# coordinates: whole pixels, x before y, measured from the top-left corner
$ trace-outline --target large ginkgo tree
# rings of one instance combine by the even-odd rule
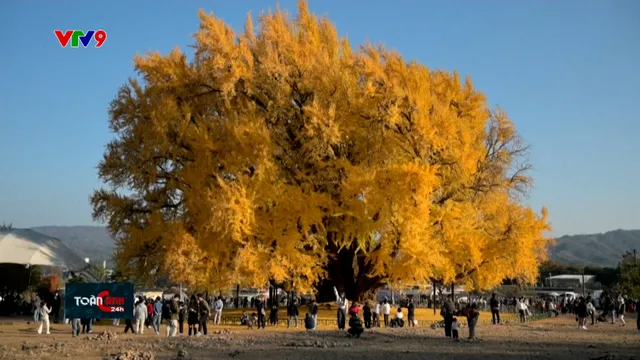
[[[223,288],[235,285],[264,286],[270,283],[301,291],[315,289],[322,281],[330,281],[353,299],[362,299],[388,281],[422,285],[431,281],[463,283],[478,290],[495,286],[505,277],[535,280],[539,261],[545,259],[549,227],[544,208],[539,215],[521,201],[532,180],[527,176],[526,148],[504,111],[488,108],[484,95],[455,73],[432,70],[416,62],[407,62],[398,53],[368,44],[355,50],[328,19],[312,15],[303,1],[295,18],[280,10],[261,15],[257,32],[250,14],[243,33],[238,34],[220,19],[201,12],[192,61],[178,49],[166,55],[154,53],[134,58],[139,80],[131,79],[119,91],[110,108],[110,127],[115,135],[98,167],[106,186],[91,195],[95,218],[106,221],[118,244],[116,256],[119,268],[135,278],[150,279],[164,274],[193,288]]]

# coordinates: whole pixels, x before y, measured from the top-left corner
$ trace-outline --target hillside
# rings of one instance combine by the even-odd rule
[[[99,265],[106,260],[108,265],[112,266],[112,255],[115,249],[115,245],[113,240],[105,227],[97,226],[44,226],[40,227],[34,227],[30,229],[52,237],[58,238],[69,247],[84,258],[88,257],[93,264]]]
[[[640,253],[640,230],[615,230],[604,233],[584,235],[575,235],[565,236],[558,238],[556,246],[551,249],[550,259],[564,264],[581,265],[593,265],[609,267],[616,267],[622,256],[627,251],[631,251],[635,249]]]
[[[640,252],[640,230],[616,230],[600,234],[578,235],[563,236],[557,239],[557,245],[551,249],[550,259],[564,264],[581,265],[590,265],[615,267],[625,251],[635,249]],[[61,240],[83,257],[89,257],[92,263],[99,264],[104,260],[111,264],[111,257],[115,248],[113,240],[104,227],[94,226],[47,226],[31,228],[34,230]]]

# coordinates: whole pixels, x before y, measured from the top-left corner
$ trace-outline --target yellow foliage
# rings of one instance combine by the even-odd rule
[[[369,44],[355,51],[326,18],[316,18],[301,1],[295,20],[280,10],[259,16],[257,28],[249,14],[243,34],[237,34],[219,18],[200,12],[200,28],[195,37],[195,58],[190,63],[178,48],[165,56],[155,53],[135,57],[135,66],[144,83],[132,80],[120,90],[110,109],[110,126],[116,137],[108,146],[98,174],[110,187],[93,193],[94,218],[106,220],[118,241],[118,263],[138,277],[149,278],[151,273],[164,274],[197,288],[238,285],[263,286],[270,281],[306,291],[326,277],[343,276],[342,285],[360,286],[359,293],[388,281],[423,283],[431,280],[463,282],[475,288],[493,287],[506,277],[534,280],[538,262],[546,257],[547,214],[535,215],[518,197],[531,183],[523,157],[527,153],[512,123],[501,109],[492,111],[468,78],[462,82],[458,74],[431,70],[418,63],[406,61],[397,53]],[[346,259],[350,274],[336,274],[329,264]]]

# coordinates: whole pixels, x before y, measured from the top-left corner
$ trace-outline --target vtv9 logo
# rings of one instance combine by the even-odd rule
[[[105,42],[107,38],[107,34],[106,31],[100,29],[98,30],[90,30],[85,32],[81,30],[67,30],[63,32],[62,30],[54,30],[54,33],[61,47],[65,48],[70,41],[71,43],[71,48],[78,48],[81,43],[84,48],[88,46],[92,39],[95,41],[95,48],[100,48]]]

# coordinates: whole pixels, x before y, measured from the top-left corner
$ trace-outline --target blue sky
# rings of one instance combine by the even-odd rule
[[[383,44],[433,68],[455,69],[472,77],[475,85],[486,93],[491,105],[501,105],[512,117],[525,139],[533,146],[536,186],[529,201],[534,208],[549,207],[555,235],[598,232],[621,228],[640,228],[640,112],[640,2],[632,0],[602,1],[346,1],[312,0],[309,7],[316,13],[327,14],[343,35],[348,35],[353,45],[362,44],[366,39]],[[16,1],[0,1],[0,164],[0,222],[10,222],[19,227],[43,225],[92,225],[89,193],[101,186],[95,168],[111,135],[107,128],[107,106],[118,90],[133,73],[132,57],[154,49],[166,53],[177,45],[186,52],[198,25],[197,12],[200,8],[214,13],[239,30],[249,10],[255,15],[277,4],[273,1]],[[103,48],[61,48],[53,34],[54,29],[99,29],[107,30],[108,38]],[[281,7],[295,12],[295,1],[279,1]]]

